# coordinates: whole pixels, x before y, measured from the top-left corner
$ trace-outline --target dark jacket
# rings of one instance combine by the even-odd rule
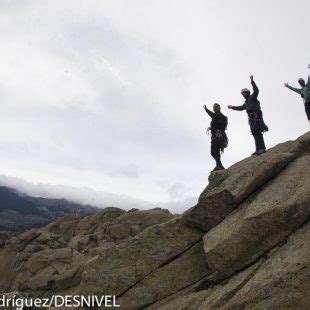
[[[212,136],[216,135],[217,130],[219,130],[224,133],[227,127],[228,121],[227,117],[220,112],[215,113],[211,111],[208,109],[206,109],[206,111],[211,118],[212,118],[210,126],[211,130]]]
[[[245,110],[247,111],[247,113],[255,112],[259,110],[261,110],[260,103],[257,98],[259,93],[258,87],[257,86],[254,81],[251,81],[252,86],[253,88],[253,92],[245,101],[243,105],[239,106],[233,106],[232,109],[240,111]]]

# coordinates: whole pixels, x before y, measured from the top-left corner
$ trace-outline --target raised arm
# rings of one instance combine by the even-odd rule
[[[238,111],[242,111],[246,109],[246,104],[244,104],[240,106],[235,106],[229,105],[228,108],[234,110]]]
[[[301,89],[295,88],[291,86],[287,83],[285,83],[284,86],[295,92],[299,94],[301,94]]]
[[[259,90],[254,80],[252,75],[250,76],[251,82],[251,84],[253,88],[253,92],[252,97],[253,95],[256,99],[259,93]]]
[[[207,113],[211,118],[213,117],[215,113],[210,110],[206,107],[206,105],[203,106],[203,107]]]

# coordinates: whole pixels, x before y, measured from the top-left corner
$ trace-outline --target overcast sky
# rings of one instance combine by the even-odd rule
[[[307,77],[310,60],[309,20],[310,4],[308,0],[293,1],[241,0],[186,1],[180,0],[65,0],[0,0],[0,108],[0,184],[12,186],[33,195],[52,197],[62,197],[100,206],[117,206],[127,209],[134,207],[147,208],[154,206],[168,207],[172,212],[181,212],[193,205],[206,185],[209,173],[215,166],[210,154],[210,138],[205,133],[211,119],[201,108],[205,103],[211,108],[214,102],[218,102],[229,119],[228,135],[230,143],[223,157],[223,164],[227,167],[252,153],[254,149],[254,141],[249,131],[246,113],[228,110],[226,106],[243,104],[240,89],[250,87],[249,75],[253,74],[260,91],[259,97],[269,131],[265,136],[267,147],[295,138],[309,130],[301,97],[283,87],[284,81],[296,86],[298,77]]]

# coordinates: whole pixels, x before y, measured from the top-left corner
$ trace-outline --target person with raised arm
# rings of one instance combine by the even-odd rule
[[[291,86],[287,83],[284,84],[284,86],[297,93],[300,94],[303,99],[306,113],[308,121],[310,121],[310,75],[308,75],[307,83],[304,82],[306,81],[302,78],[300,78],[299,77],[298,82],[301,88],[296,88]],[[310,68],[310,65],[308,65],[308,68]]]
[[[228,108],[233,110],[240,111],[246,110],[248,116],[250,128],[255,141],[256,151],[251,155],[260,155],[266,152],[266,148],[264,140],[263,133],[269,130],[263,119],[263,114],[260,105],[260,103],[257,98],[259,93],[258,87],[254,81],[252,74],[250,78],[253,89],[252,95],[250,90],[246,88],[242,89],[241,93],[245,100],[244,104],[239,106],[235,106],[229,105]]]
[[[207,129],[211,131],[211,156],[216,160],[216,166],[213,171],[225,169],[221,162],[221,152],[224,152],[224,148],[226,148],[228,144],[228,140],[227,136],[225,132],[227,128],[228,120],[226,116],[221,113],[221,106],[216,102],[213,106],[213,112],[206,107],[206,105],[203,106],[204,109],[211,118],[212,118],[210,127]]]

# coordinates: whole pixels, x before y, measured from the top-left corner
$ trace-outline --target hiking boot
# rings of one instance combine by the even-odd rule
[[[259,150],[255,152],[257,153],[255,154],[260,155],[266,152],[266,150],[264,149],[259,149]]]
[[[257,155],[257,151],[255,151],[255,152],[250,155],[252,156]]]

